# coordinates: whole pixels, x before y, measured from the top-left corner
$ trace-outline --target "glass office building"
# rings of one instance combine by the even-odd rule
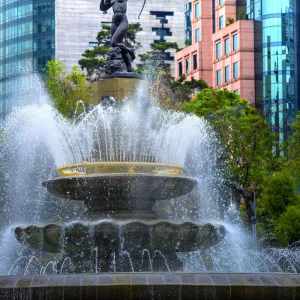
[[[272,131],[279,134],[279,140],[286,139],[290,131],[290,124],[295,121],[296,115],[299,109],[299,94],[298,90],[299,82],[299,76],[298,72],[299,62],[299,46],[298,42],[299,30],[299,7],[300,5],[298,0],[273,0],[271,4],[269,0],[247,0],[247,18],[256,20],[262,23],[260,29],[262,32],[262,43],[259,50],[262,54],[262,72],[261,76],[263,81],[263,101],[264,113],[272,127]]]
[[[39,71],[45,66],[47,61],[55,58],[55,0],[1,0],[0,3],[0,118],[6,115],[14,104],[11,96],[11,90],[14,86],[9,84],[14,81],[6,79],[11,78],[23,72],[24,69],[33,68]]]

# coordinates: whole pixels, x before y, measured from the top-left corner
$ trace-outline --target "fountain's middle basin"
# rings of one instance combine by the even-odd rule
[[[156,201],[180,197],[189,193],[197,186],[197,181],[193,178],[177,176],[155,175],[141,174],[137,175],[123,174],[99,174],[95,175],[90,175],[67,177],[59,178],[42,183],[49,192],[60,198],[64,198],[84,201],[88,209],[91,216],[105,217],[132,218],[155,218],[156,216],[152,209]]]

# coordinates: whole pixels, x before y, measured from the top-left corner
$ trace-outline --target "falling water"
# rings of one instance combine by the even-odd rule
[[[1,274],[47,274],[70,273],[74,267],[71,257],[65,257],[63,242],[61,252],[56,255],[45,255],[38,249],[29,253],[24,245],[16,243],[11,228],[18,225],[35,224],[46,222],[68,222],[80,219],[84,213],[82,204],[59,199],[49,195],[41,185],[43,181],[56,177],[56,169],[62,165],[92,161],[134,161],[176,164],[183,167],[184,175],[197,178],[199,183],[199,191],[195,190],[188,196],[159,203],[156,208],[158,214],[168,216],[179,221],[191,219],[225,224],[227,232],[226,238],[218,245],[205,251],[179,254],[185,265],[185,271],[194,272],[207,271],[226,272],[259,272],[280,271],[298,272],[300,268],[300,252],[281,249],[267,249],[257,252],[251,249],[251,241],[242,228],[239,220],[236,206],[231,202],[230,193],[224,193],[215,183],[222,172],[219,160],[221,149],[215,136],[205,120],[195,116],[163,109],[147,98],[145,83],[139,89],[137,95],[117,105],[98,105],[75,120],[67,121],[52,106],[48,96],[36,75],[32,75],[19,79],[20,84],[16,91],[17,105],[4,121],[2,126],[4,138],[0,153],[1,162],[5,162],[4,175],[4,192],[1,197],[3,227],[2,228],[0,261],[5,262],[1,268]],[[95,267],[95,272],[101,271],[101,262],[104,257],[98,257],[98,250],[91,244],[91,265]],[[152,269],[151,255],[161,255],[169,269],[168,262],[163,252],[152,253],[145,248],[141,253],[141,264],[148,254],[150,272]],[[110,270],[116,272],[116,253],[112,253]],[[124,255],[134,269],[129,249],[122,249]],[[88,234],[93,234],[92,228]]]

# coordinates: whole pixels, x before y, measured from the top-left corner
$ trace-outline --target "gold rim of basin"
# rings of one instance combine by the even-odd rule
[[[145,162],[82,162],[84,163],[67,165],[60,167],[57,171],[60,175],[66,177],[79,176],[101,174],[127,174],[132,175],[141,174],[158,175],[162,175],[177,176],[181,174],[183,169],[181,166],[170,164],[155,163]]]

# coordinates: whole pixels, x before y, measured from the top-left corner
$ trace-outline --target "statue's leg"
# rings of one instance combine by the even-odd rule
[[[114,23],[112,23],[111,26],[111,42],[113,40],[113,36],[114,36],[116,31],[118,27],[118,25]],[[112,42],[111,43],[112,45]]]
[[[118,47],[123,51],[121,52],[126,52],[130,55],[132,60],[136,59],[135,58],[134,49],[132,49],[128,47],[122,43],[125,36],[127,32],[128,28],[128,22],[129,21],[125,20],[118,25],[116,29],[114,29],[114,34],[112,34],[111,45],[113,47]]]
[[[122,57],[125,64],[128,72],[132,72],[132,69],[131,60],[129,56],[128,52],[123,52],[122,50],[121,54],[122,52]]]
[[[117,43],[116,46],[117,47],[118,47],[123,51],[129,53],[130,56],[133,61],[135,58],[135,56],[134,49],[130,48],[125,45],[121,43]]]
[[[111,46],[113,47],[117,47],[117,44],[122,43],[128,29],[128,21],[124,21],[117,25],[113,23],[113,27],[111,27]]]

